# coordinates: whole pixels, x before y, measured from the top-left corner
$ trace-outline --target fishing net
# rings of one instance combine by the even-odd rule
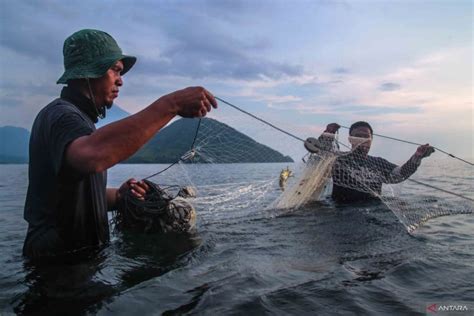
[[[143,199],[139,199],[129,191],[124,194],[119,204],[114,217],[115,229],[122,231],[126,230],[129,231],[149,233],[181,233],[190,231],[195,226],[196,214],[194,207],[183,197],[191,197],[193,192],[191,188],[185,187],[181,188],[175,197],[171,196],[165,189],[160,187],[156,183],[146,180],[144,182],[148,185],[149,189]]]
[[[327,186],[332,182],[332,200],[343,203],[355,203],[363,201],[380,200],[390,209],[405,226],[410,233],[429,219],[442,216],[458,214],[473,214],[473,173],[472,166],[467,165],[464,161],[455,160],[440,153],[430,156],[433,151],[429,150],[424,156],[414,155],[416,148],[411,144],[401,143],[392,139],[385,139],[377,136],[373,139],[362,138],[347,136],[350,146],[341,142],[332,134],[322,134],[318,139],[310,138],[306,141],[306,146],[312,153],[307,164],[307,174],[314,172],[327,181],[319,180]],[[321,199],[320,191],[313,189],[318,187],[311,178],[312,174],[309,179],[304,178],[296,186],[309,197],[311,193],[314,199]],[[373,141],[378,148],[377,152],[381,152],[387,157],[392,156],[398,163],[393,163],[384,158],[368,155],[367,148],[372,146]],[[284,201],[291,201],[291,195],[287,200],[284,193],[280,199]],[[296,207],[301,205],[301,201],[297,201]],[[396,158],[404,155],[405,159]],[[342,146],[346,150],[338,150]]]
[[[381,201],[391,210],[406,227],[411,232],[428,219],[445,215],[472,213],[473,205],[473,167],[437,151],[429,157],[421,160],[410,159],[418,147],[400,141],[374,136],[369,159],[363,152],[364,140],[352,139],[344,143],[348,136],[344,129],[338,137],[320,137],[296,124],[273,121],[274,126],[254,115],[259,110],[254,108],[251,114],[226,102],[229,106],[222,105],[218,111],[213,111],[208,119],[178,119],[164,129],[130,160],[135,163],[158,162],[160,171],[147,177],[164,190],[160,198],[168,203],[171,197],[182,195],[185,201],[196,209],[197,214],[207,213],[224,214],[231,217],[246,217],[257,212],[272,214],[283,211],[288,212],[316,201],[336,199],[338,194],[350,198],[341,201],[348,203],[358,202],[358,198],[351,200],[352,195],[368,200]],[[158,224],[138,220],[136,225],[141,229],[154,230],[170,224],[174,220]],[[294,135],[314,136],[308,152],[308,142]],[[167,205],[162,205],[156,213],[162,214]],[[118,222],[123,224],[128,220],[121,218]],[[286,126],[284,130],[276,126]],[[145,209],[141,214],[149,214]]]

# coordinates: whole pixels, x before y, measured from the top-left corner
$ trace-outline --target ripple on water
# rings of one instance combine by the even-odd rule
[[[113,236],[111,245],[94,256],[73,267],[51,267],[45,273],[53,278],[64,279],[62,283],[55,285],[62,290],[51,297],[37,296],[32,270],[24,267],[20,253],[26,227],[22,214],[22,201],[14,201],[10,195],[25,189],[25,181],[1,197],[4,201],[0,223],[1,280],[0,305],[9,307],[0,311],[12,311],[13,306],[28,305],[28,310],[49,311],[65,314],[73,310],[79,313],[104,314],[194,314],[358,314],[385,315],[416,314],[425,311],[418,308],[427,302],[468,300],[474,296],[472,285],[472,263],[474,259],[474,243],[472,231],[474,220],[473,215],[459,215],[433,219],[410,235],[392,212],[381,204],[372,204],[353,206],[337,206],[329,202],[315,203],[291,212],[252,208],[233,212],[227,209],[198,212],[197,236],[198,241],[117,234]],[[26,179],[11,176],[9,188]]]

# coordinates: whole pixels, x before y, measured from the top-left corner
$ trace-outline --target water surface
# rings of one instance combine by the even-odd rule
[[[427,304],[447,302],[471,302],[474,295],[474,219],[472,215],[456,215],[430,220],[411,236],[388,208],[379,203],[338,206],[326,200],[289,213],[267,211],[257,201],[253,207],[237,211],[226,209],[198,209],[197,233],[187,236],[176,236],[164,239],[158,236],[114,233],[109,246],[93,254],[69,259],[67,263],[49,263],[44,266],[29,266],[20,255],[27,226],[22,216],[27,184],[27,165],[0,165],[0,172],[3,180],[0,186],[0,248],[2,255],[0,259],[0,313],[44,312],[50,315],[79,315],[91,313],[102,315],[213,314],[338,314],[399,315],[425,314]],[[286,164],[222,166],[222,172],[201,179],[208,184],[258,180],[265,175],[278,173]],[[109,171],[109,186],[117,186],[129,177],[141,178],[161,168],[155,165],[118,165]],[[454,188],[465,179],[454,176],[448,179]],[[239,178],[229,176],[229,167],[241,170]],[[469,185],[459,188],[469,195]]]

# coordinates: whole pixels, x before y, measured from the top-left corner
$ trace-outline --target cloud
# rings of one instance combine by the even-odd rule
[[[379,90],[384,91],[393,91],[398,90],[402,87],[399,84],[391,82],[387,82],[382,84],[378,87]]]
[[[60,38],[64,30],[55,26],[58,21],[64,20],[67,16],[62,15],[63,11],[52,9],[48,14],[39,8],[37,3],[33,2],[29,3],[25,2],[4,2],[2,6],[0,35],[0,45],[13,51],[20,55],[47,61],[54,64],[61,63],[62,51],[62,40],[58,41],[58,35]],[[48,7],[48,2],[44,2],[43,5]],[[50,15],[55,11],[54,18]]]
[[[45,60],[56,67],[62,64],[62,46],[64,39],[74,31],[84,27],[103,29],[115,36],[121,46],[126,47],[126,53],[138,55],[139,59],[135,72],[150,75],[172,75],[196,78],[226,78],[230,77],[247,80],[265,77],[277,79],[286,76],[300,76],[303,71],[303,66],[281,60],[273,60],[263,53],[273,48],[271,38],[260,35],[244,34],[230,35],[229,29],[233,29],[235,20],[244,16],[252,22],[251,16],[262,10],[268,9],[266,4],[254,4],[250,2],[220,1],[198,1],[182,7],[165,2],[156,4],[152,7],[135,5],[128,2],[121,2],[120,12],[129,12],[131,16],[123,15],[118,20],[108,16],[103,22],[104,13],[111,9],[105,4],[86,0],[81,16],[75,6],[67,3],[52,1],[45,1],[40,5],[36,3],[9,2],[3,5],[0,45],[21,55]],[[198,23],[178,23],[177,17],[181,21],[197,21]],[[127,29],[119,27],[125,24],[130,25]],[[142,25],[146,19],[147,25]]]
[[[223,22],[216,22],[214,18],[208,17],[200,20],[199,28],[195,28],[193,24],[176,25],[172,22],[166,23],[160,30],[164,38],[163,42],[159,44],[151,38],[144,37],[140,41],[148,41],[150,46],[139,55],[139,62],[136,68],[137,72],[149,75],[168,75],[185,76],[193,78],[230,78],[248,80],[257,79],[265,77],[274,79],[278,79],[287,76],[293,77],[303,74],[303,66],[271,59],[261,53],[270,50],[272,45],[270,39],[257,36],[236,37],[222,31],[215,25]],[[195,14],[189,14],[188,20],[196,20]]]
[[[133,2],[122,0],[111,2],[86,0],[75,2],[45,1],[3,1],[0,5],[0,104],[2,112],[0,123],[30,122],[40,108],[57,96],[60,89],[55,83],[62,71],[62,44],[67,36],[82,28],[96,28],[106,31],[116,38],[125,53],[138,56],[138,62],[132,71],[126,75],[118,102],[129,112],[135,112],[164,94],[191,85],[202,85],[220,97],[270,118],[299,126],[324,126],[327,121],[342,121],[348,123],[356,119],[373,120],[387,128],[404,128],[417,125],[431,131],[433,126],[439,127],[439,133],[449,133],[461,124],[462,131],[472,131],[472,76],[472,45],[445,43],[441,46],[434,42],[442,39],[426,27],[426,39],[435,36],[429,44],[416,43],[403,49],[403,59],[395,53],[401,46],[391,42],[381,46],[378,35],[399,31],[390,24],[380,24],[377,33],[372,33],[356,9],[327,7],[326,2],[292,6],[285,2],[212,0],[180,1],[143,1]],[[358,43],[360,51],[345,53],[352,43]],[[394,51],[394,55],[380,54],[380,50]],[[363,29],[366,35],[361,39],[359,31]],[[460,41],[467,35],[459,32]]]
[[[80,6],[67,2],[46,0],[41,2],[5,2],[1,4],[0,53],[3,57],[0,63],[0,107],[14,106],[27,114],[31,122],[33,116],[30,104],[35,95],[41,95],[42,99],[56,97],[60,87],[54,83],[62,72],[62,46],[66,37],[81,28],[95,28],[104,30],[114,36],[125,53],[139,56],[138,62],[131,73],[124,78],[125,104],[136,110],[145,103],[151,102],[161,94],[189,85],[201,84],[211,82],[222,88],[222,82],[254,82],[302,76],[303,66],[273,57],[265,53],[272,50],[272,38],[261,34],[234,32],[237,23],[257,21],[252,17],[262,11],[268,12],[268,5],[231,1],[200,1],[179,5],[167,2],[154,2],[138,5],[125,1],[118,1],[119,10],[113,15],[110,4],[85,0]],[[37,103],[37,109],[44,105]]]
[[[254,57],[245,55],[237,49],[229,49],[226,51],[212,50],[213,47],[208,47],[204,50],[200,50],[199,47],[192,47],[191,43],[184,42],[178,47],[173,47],[172,51],[166,51],[161,58],[153,60],[146,57],[142,57],[134,70],[137,73],[145,75],[170,75],[188,77],[196,79],[207,78],[231,78],[247,80],[251,80],[267,78],[279,79],[285,76],[297,76],[302,74],[303,70],[302,66],[270,61],[262,58]]]
[[[332,73],[337,74],[346,74],[350,73],[350,70],[347,68],[341,67],[337,67],[339,68],[334,68],[332,71]]]

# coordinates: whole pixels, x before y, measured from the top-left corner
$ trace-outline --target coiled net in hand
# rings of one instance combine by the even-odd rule
[[[143,200],[136,197],[129,191],[124,194],[118,205],[113,221],[117,230],[122,231],[126,230],[130,231],[150,233],[188,232],[195,226],[196,214],[194,207],[181,196],[173,197],[167,192],[156,184],[148,180],[144,180],[150,189],[146,194]]]

